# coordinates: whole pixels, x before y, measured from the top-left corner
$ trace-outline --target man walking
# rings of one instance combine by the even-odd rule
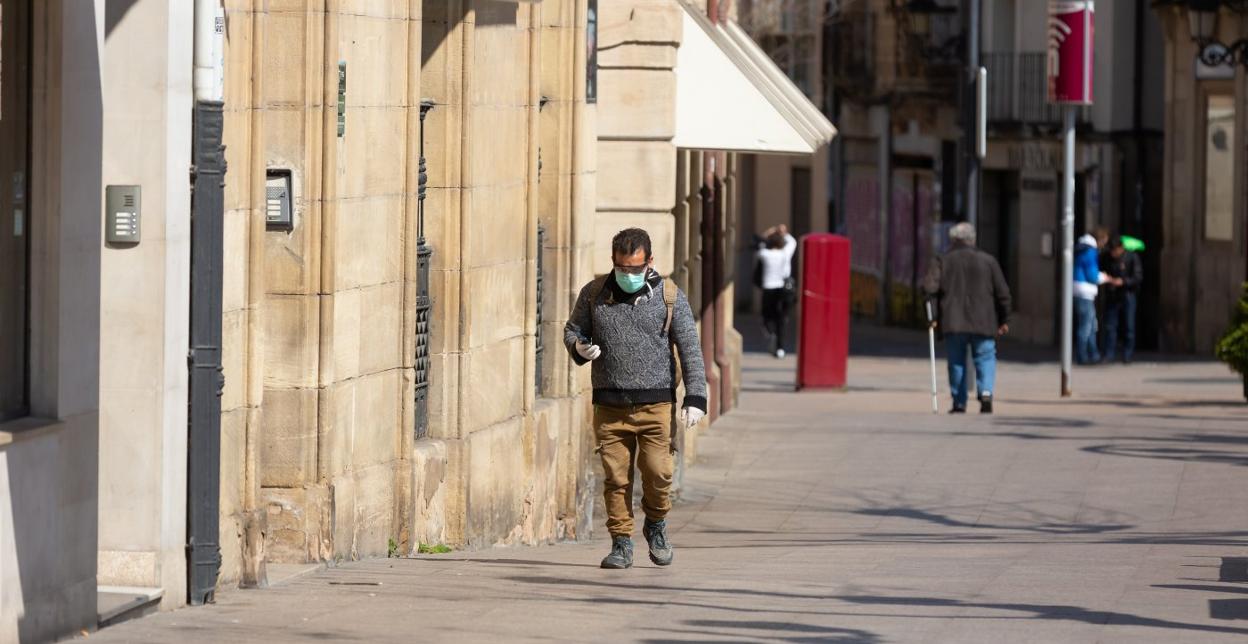
[[[641,472],[645,521],[643,529],[652,562],[660,566],[670,565],[674,556],[666,532],[665,519],[671,507],[670,490],[673,478],[673,414],[679,372],[683,370],[685,393],[678,426],[690,429],[706,415],[707,391],[702,352],[693,315],[685,294],[654,271],[651,241],[646,231],[632,227],[617,233],[612,242],[613,271],[583,287],[565,328],[565,345],[577,366],[593,361],[592,372],[595,438],[605,473],[605,502],[608,515],[607,528],[612,537],[612,551],[601,563],[602,568],[621,569],[632,567],[634,461]],[[679,369],[672,349],[679,355]]]
[[[1103,360],[1107,362],[1115,360],[1120,327],[1123,331],[1122,337],[1123,363],[1132,362],[1135,345],[1135,323],[1138,293],[1143,280],[1142,262],[1137,254],[1126,249],[1121,237],[1115,237],[1110,243],[1102,261],[1103,272],[1109,277],[1102,291],[1105,303],[1104,316],[1104,341]]]
[[[935,300],[939,321],[932,321],[932,327],[941,326],[946,342],[949,380],[953,403],[950,413],[965,413],[968,395],[966,384],[966,356],[969,348],[974,361],[981,413],[992,414],[996,363],[996,337],[1008,334],[1008,319],[1011,308],[1010,292],[999,264],[992,256],[976,248],[976,232],[974,226],[964,222],[953,226],[949,233],[953,248],[944,255],[934,259],[924,280],[924,288],[929,300]]]

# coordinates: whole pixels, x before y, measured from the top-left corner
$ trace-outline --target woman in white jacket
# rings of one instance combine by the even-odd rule
[[[757,284],[762,290],[762,311],[764,327],[771,339],[773,354],[778,358],[784,358],[784,332],[793,298],[792,259],[797,248],[797,241],[788,231],[786,226],[780,225],[765,230],[757,252]]]

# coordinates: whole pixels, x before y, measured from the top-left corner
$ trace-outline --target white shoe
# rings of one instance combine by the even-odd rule
[[[776,358],[781,359],[785,357],[785,351],[782,349],[777,349],[775,356]]]

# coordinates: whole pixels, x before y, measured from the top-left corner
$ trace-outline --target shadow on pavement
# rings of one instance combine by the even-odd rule
[[[953,619],[974,619],[983,617],[964,613],[965,608],[1026,613],[1016,618],[1081,622],[1089,624],[1119,626],[1123,625],[1200,632],[1248,635],[1248,629],[1188,623],[1162,619],[1144,617],[1115,611],[1093,611],[1078,606],[1037,604],[977,602],[927,597],[850,596],[837,596],[837,600],[848,603],[877,606],[928,607],[945,607],[959,609],[956,613],[938,617]],[[911,617],[891,613],[883,616],[894,617]],[[932,618],[930,614],[911,616],[918,618]]]

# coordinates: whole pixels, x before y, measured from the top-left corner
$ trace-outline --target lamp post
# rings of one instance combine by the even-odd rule
[[[1223,66],[1237,63],[1248,68],[1248,39],[1240,39],[1228,44],[1218,41],[1216,37],[1219,12],[1223,7],[1239,13],[1248,13],[1248,0],[1188,0],[1188,17],[1191,39],[1200,47],[1198,58],[1204,64],[1211,67]]]

